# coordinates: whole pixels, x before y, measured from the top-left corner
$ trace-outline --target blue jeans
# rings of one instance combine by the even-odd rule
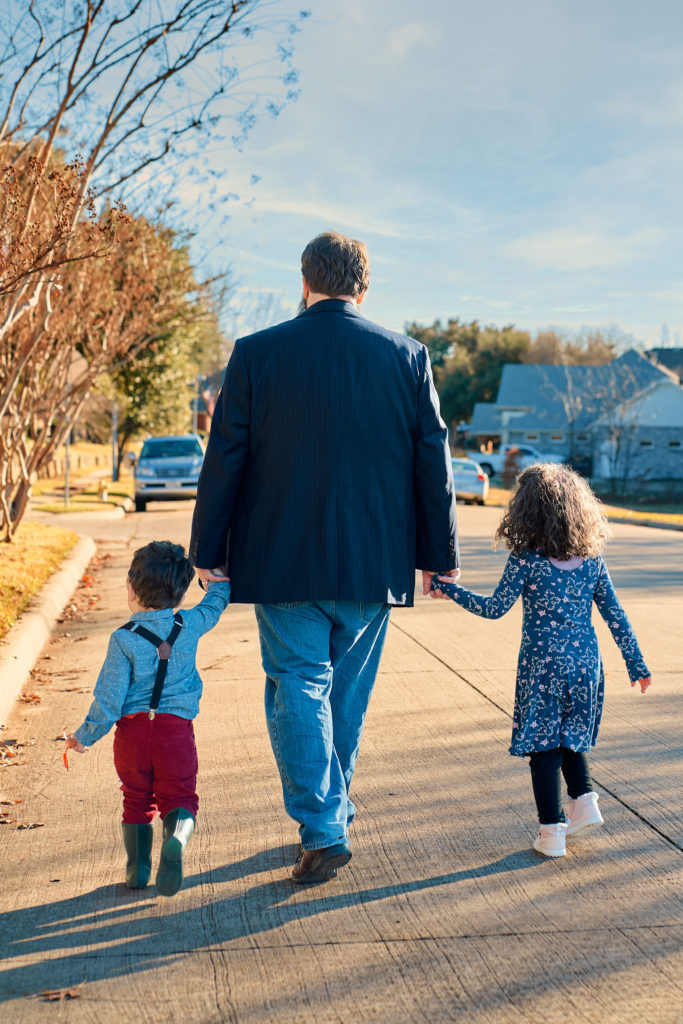
[[[344,841],[355,811],[349,792],[368,704],[375,680],[387,630],[390,608],[385,604],[366,604],[355,602],[327,601],[256,605],[263,665],[266,673],[265,707],[270,739],[282,781],[285,809],[298,824],[303,849],[319,849]]]

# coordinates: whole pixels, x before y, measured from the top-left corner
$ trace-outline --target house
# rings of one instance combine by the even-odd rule
[[[678,384],[678,375],[631,349],[603,366],[519,364],[504,365],[496,402],[476,404],[467,436],[481,449],[490,444],[531,444],[542,450],[556,453],[585,470],[593,477],[620,481],[667,480],[683,481],[683,390]]]

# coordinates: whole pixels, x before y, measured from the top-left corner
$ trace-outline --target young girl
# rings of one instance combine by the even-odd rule
[[[598,501],[583,478],[564,465],[542,464],[524,469],[496,533],[496,541],[502,539],[511,552],[499,584],[491,598],[479,595],[442,576],[434,577],[431,586],[471,612],[489,618],[499,618],[510,609],[521,593],[523,600],[522,640],[518,663],[510,754],[529,757],[533,789],[541,827],[533,849],[547,857],[564,856],[566,839],[583,838],[603,823],[591,782],[586,753],[596,741],[604,700],[604,671],[591,618],[593,601],[608,625],[626,663],[632,687],[638,683],[643,694],[652,680],[600,553],[608,530]],[[568,818],[563,815],[559,772],[564,776],[569,796]]]

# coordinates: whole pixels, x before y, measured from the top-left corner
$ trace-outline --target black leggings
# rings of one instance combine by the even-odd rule
[[[554,824],[565,820],[562,808],[562,800],[560,776],[561,771],[566,783],[569,797],[573,799],[593,790],[586,755],[564,747],[560,747],[544,751],[530,753],[529,758],[533,789],[538,812],[539,822],[545,824]]]

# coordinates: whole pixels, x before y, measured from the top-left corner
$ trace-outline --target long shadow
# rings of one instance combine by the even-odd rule
[[[335,892],[332,886],[310,888],[311,898],[291,900],[295,890],[300,897],[303,892],[287,878],[256,885],[242,893],[169,914],[150,913],[158,898],[155,889],[128,891],[123,884],[103,886],[75,898],[14,911],[0,916],[0,949],[3,959],[43,955],[39,961],[7,968],[2,975],[0,1002],[24,996],[49,988],[65,987],[83,981],[90,982],[122,976],[170,965],[187,954],[279,928],[289,922],[352,906],[369,904],[397,896],[512,871],[524,870],[539,866],[540,860],[526,849],[481,866],[422,879],[352,892]],[[226,882],[281,866],[284,852],[281,846],[230,865],[188,877],[182,891],[205,884]],[[77,952],[68,951],[78,945],[87,947]]]

